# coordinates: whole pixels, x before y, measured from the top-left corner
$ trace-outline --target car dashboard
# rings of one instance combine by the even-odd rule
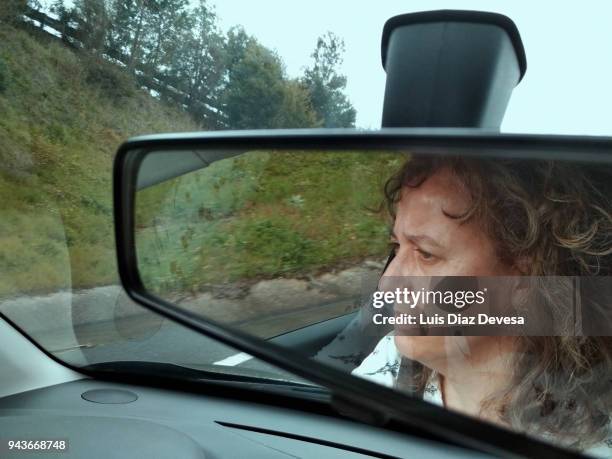
[[[309,457],[327,458],[390,457],[475,457],[471,452],[330,416],[308,413],[281,407],[221,397],[88,379],[82,379],[13,395],[0,399],[0,431],[4,439],[55,439],[67,441],[66,457],[107,458],[131,457],[174,458],[266,458]],[[24,457],[22,450],[14,453],[4,450],[2,457]],[[42,453],[31,452],[37,457]]]

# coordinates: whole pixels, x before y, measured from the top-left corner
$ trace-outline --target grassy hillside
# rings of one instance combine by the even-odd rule
[[[133,135],[199,129],[183,111],[158,101],[136,87],[132,78],[118,67],[28,32],[4,27],[0,32],[0,296],[45,292],[64,287],[76,289],[117,283],[112,223],[111,170],[113,156],[120,142]],[[382,259],[386,250],[386,217],[370,210],[380,205],[384,180],[401,165],[402,157],[394,154],[379,155],[364,152],[351,155],[325,152],[307,156],[299,152],[254,152],[242,157],[221,161],[205,169],[150,188],[141,194],[139,257],[148,263],[144,275],[160,290],[200,290],[219,282],[251,282],[259,278],[307,276],[371,258]]]
[[[0,297],[21,292],[46,291],[66,284],[66,241],[70,249],[72,288],[82,288],[115,282],[116,274],[112,230],[111,171],[113,155],[120,142],[133,135],[158,132],[197,130],[195,123],[180,110],[163,104],[136,88],[131,77],[115,66],[69,49],[46,38],[32,36],[30,32],[15,29],[3,24],[0,30],[0,280]]]
[[[145,284],[159,291],[175,293],[205,291],[220,283],[249,283],[259,279],[282,277],[301,278],[343,267],[349,267],[369,257],[381,261],[388,251],[388,231],[386,215],[378,210],[383,199],[382,189],[387,178],[401,166],[405,156],[387,152],[310,152],[294,151],[254,151],[214,163],[208,167],[143,190],[137,194],[137,247]]]

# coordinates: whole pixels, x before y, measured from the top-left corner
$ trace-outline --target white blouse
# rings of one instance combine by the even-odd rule
[[[359,366],[352,371],[352,374],[390,388],[394,387],[396,379],[398,375],[401,363],[401,356],[395,344],[394,336],[390,334],[382,338],[371,353],[362,362]],[[434,373],[427,384],[423,394],[423,400],[443,407],[443,403],[438,376]],[[612,458],[612,434],[608,439],[582,452],[584,453],[599,458]]]

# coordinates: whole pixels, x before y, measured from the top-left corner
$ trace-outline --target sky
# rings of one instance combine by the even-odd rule
[[[342,71],[348,78],[346,93],[357,110],[357,127],[375,129],[380,127],[385,80],[380,57],[380,41],[383,25],[387,19],[397,14],[436,9],[463,9],[499,12],[514,20],[521,34],[527,54],[527,73],[514,91],[501,128],[505,132],[612,135],[612,28],[609,21],[612,16],[612,2],[588,0],[577,2],[559,0],[531,2],[512,0],[502,1],[372,0],[208,0],[216,7],[220,27],[225,31],[238,23],[266,46],[276,50],[286,64],[287,74],[297,77],[311,61],[310,56],[320,35],[330,30],[345,40],[346,49]]]

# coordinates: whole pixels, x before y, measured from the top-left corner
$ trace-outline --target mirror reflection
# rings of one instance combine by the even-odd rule
[[[151,152],[142,162],[136,199],[136,241],[140,275],[148,291],[212,320],[274,342],[361,377],[421,397],[430,402],[513,429],[598,454],[612,451],[610,430],[612,358],[612,328],[610,318],[612,251],[612,170],[600,165],[555,161],[431,156],[405,151],[311,151],[286,150],[235,152]],[[398,321],[401,315],[414,317],[414,328]],[[500,328],[498,322],[513,319],[512,327]],[[479,315],[487,316],[485,323],[478,323]]]

